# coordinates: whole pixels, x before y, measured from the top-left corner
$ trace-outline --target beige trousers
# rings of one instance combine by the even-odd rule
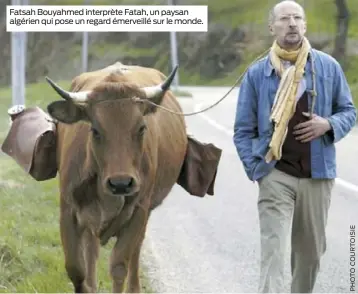
[[[259,292],[283,292],[284,282],[284,258],[287,247],[287,237],[292,223],[291,242],[291,270],[292,276],[291,293],[312,293],[320,265],[320,260],[326,249],[326,236],[325,231],[331,198],[331,193],[335,180],[300,179],[275,169],[266,176],[259,180],[259,192],[258,205],[261,239],[261,266]]]

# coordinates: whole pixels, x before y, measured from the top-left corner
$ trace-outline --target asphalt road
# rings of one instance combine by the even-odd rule
[[[257,208],[257,185],[247,179],[232,142],[232,127],[235,111],[237,90],[235,89],[226,99],[214,108],[202,114],[186,118],[189,130],[196,138],[206,142],[211,142],[223,149],[223,153],[216,182],[215,195],[202,198],[189,195],[181,187],[176,186],[163,205],[152,214],[143,248],[142,259],[147,268],[149,278],[155,290],[159,292],[257,292],[259,273],[259,232]],[[355,151],[358,144],[358,131],[354,130],[350,135],[337,144],[337,155],[339,179],[334,189],[329,215],[327,231],[328,245],[326,254],[322,260],[321,269],[314,292],[350,292],[349,236],[350,225],[358,225],[358,177],[356,169],[358,165],[358,155]],[[181,99],[185,112],[201,109],[220,99],[229,88],[189,88],[194,95],[194,99]],[[289,248],[288,246],[286,268],[286,292],[289,292],[290,274]]]

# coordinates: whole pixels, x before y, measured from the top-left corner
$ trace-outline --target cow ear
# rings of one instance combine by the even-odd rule
[[[60,100],[62,101],[56,101],[51,103],[47,106],[47,110],[50,115],[57,120],[61,122],[66,124],[70,124],[75,123],[81,120],[85,120],[87,117],[84,107],[79,106],[70,101],[64,101]]]
[[[165,93],[166,92],[162,93],[157,96],[147,100],[151,102],[152,103],[144,103],[146,104],[146,108],[144,110],[144,115],[152,114],[156,112],[158,108],[156,105],[160,105],[162,103]],[[155,105],[153,105],[154,103]]]

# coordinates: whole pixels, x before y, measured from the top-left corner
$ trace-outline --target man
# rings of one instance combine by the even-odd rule
[[[248,69],[241,84],[237,105],[233,139],[239,156],[249,179],[258,182],[259,188],[258,206],[261,238],[261,268],[259,292],[283,292],[284,255],[286,250],[286,240],[292,220],[291,255],[292,281],[291,292],[312,292],[320,266],[320,260],[326,249],[326,237],[325,232],[332,189],[336,175],[336,157],[334,144],[343,138],[352,128],[356,121],[356,112],[345,76],[338,62],[327,54],[312,48],[305,36],[306,30],[305,12],[301,6],[295,2],[286,0],[276,4],[270,13],[269,28],[275,39],[269,54]]]

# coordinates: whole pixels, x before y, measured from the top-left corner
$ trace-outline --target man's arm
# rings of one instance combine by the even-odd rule
[[[250,180],[252,180],[252,173],[255,162],[254,158],[252,155],[252,139],[257,136],[257,97],[251,80],[250,79],[250,73],[251,72],[247,71],[240,86],[236,109],[233,140],[237,150],[239,157],[243,164],[246,173]]]
[[[357,111],[353,103],[352,95],[347,81],[343,71],[339,63],[336,62],[334,82],[333,88],[332,107],[332,115],[327,118],[331,126],[331,130],[330,130],[325,134],[324,139],[326,143],[336,143],[348,134],[354,126],[356,122]]]

